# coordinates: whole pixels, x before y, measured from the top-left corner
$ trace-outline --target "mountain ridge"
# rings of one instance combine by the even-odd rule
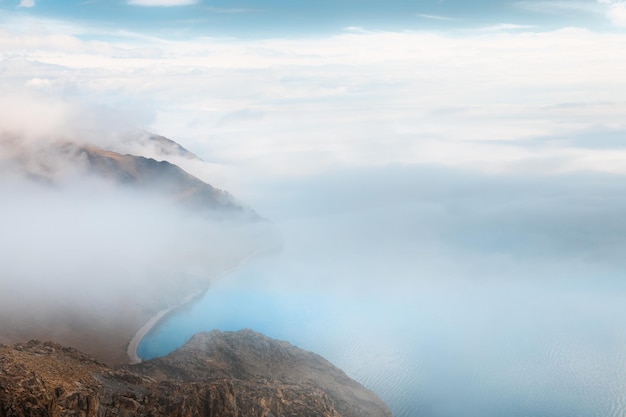
[[[233,195],[206,182],[182,168],[170,159],[203,161],[190,151],[174,141],[165,137],[146,133],[135,137],[134,141],[128,138],[124,140],[122,145],[112,145],[108,147],[101,144],[68,140],[56,140],[45,142],[30,143],[17,138],[4,136],[0,138],[0,160],[9,165],[13,175],[21,173],[23,178],[44,185],[54,185],[76,178],[84,179],[88,177],[102,180],[116,186],[132,187],[139,191],[162,196],[187,208],[200,212],[218,214],[222,217],[229,213],[250,220],[261,220],[259,215],[235,199]]]
[[[150,191],[160,191],[177,202],[189,208],[200,210],[207,210],[237,213],[242,214],[247,211],[251,218],[257,217],[251,210],[247,209],[230,194],[211,185],[188,173],[177,165],[165,160],[160,161],[153,158],[128,154],[121,154],[91,145],[77,147],[74,151],[78,159],[85,159],[87,171],[93,175],[109,179],[118,184],[141,187]]]
[[[0,346],[0,417],[80,416],[91,417],[119,416],[184,417],[198,416],[243,417],[297,416],[302,417],[392,417],[389,409],[375,394],[349,378],[340,370],[319,356],[248,329],[237,332],[214,331],[197,335],[180,350],[167,356],[139,364],[111,368],[76,350],[55,343],[32,341],[11,346]],[[254,365],[248,360],[254,356]]]

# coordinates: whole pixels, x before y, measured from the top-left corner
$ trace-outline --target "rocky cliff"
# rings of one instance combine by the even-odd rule
[[[165,357],[134,365],[112,368],[102,364],[76,350],[55,344],[32,341],[28,343],[0,347],[0,417],[113,416],[164,416],[277,417],[281,416],[316,417],[390,417],[391,413],[381,400],[321,357],[249,330],[232,333],[215,331],[197,335],[181,349]]]

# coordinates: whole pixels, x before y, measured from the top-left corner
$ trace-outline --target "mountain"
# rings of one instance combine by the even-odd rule
[[[66,137],[36,139],[0,133],[0,195],[3,200],[0,245],[0,343],[9,344],[33,339],[48,340],[78,348],[101,361],[110,364],[128,363],[127,345],[139,329],[160,311],[177,306],[190,295],[202,293],[215,280],[244,261],[277,248],[279,241],[271,225],[228,193],[192,175],[173,162],[192,161],[201,173],[205,164],[192,153],[171,139],[144,133],[111,139],[104,132],[99,140],[70,140]]]
[[[32,143],[15,137],[0,137],[0,195],[6,196],[3,227],[4,249],[0,254],[0,342],[13,345],[0,345],[0,417],[120,416],[181,417],[391,417],[391,413],[381,400],[321,357],[249,330],[233,333],[215,331],[194,336],[184,347],[163,358],[128,366],[128,351],[146,323],[206,290],[211,281],[253,256],[276,247],[272,235],[258,216],[228,194],[193,176],[171,161],[198,160],[193,154],[167,138],[145,134],[110,145],[61,140]],[[57,342],[23,342],[32,338]]]
[[[13,136],[0,136],[0,177],[21,177],[40,184],[55,185],[79,178],[83,180],[89,178],[103,180],[111,185],[129,188],[155,196],[160,196],[189,209],[223,217],[229,215],[251,220],[260,220],[259,216],[239,202],[230,194],[213,186],[190,174],[171,161],[193,161],[203,163],[196,155],[179,144],[165,137],[144,132],[134,132],[116,140],[102,140],[100,144],[62,138],[34,142]]]
[[[178,156],[183,158],[200,160],[200,158],[193,153],[176,142],[163,136],[157,135],[147,132],[137,132],[130,137],[129,143],[135,143],[142,146],[144,150],[149,148],[153,153],[155,155],[160,155],[166,157],[174,157]]]
[[[179,167],[165,160],[159,161],[152,158],[118,153],[93,146],[85,146],[65,145],[65,149],[69,159],[79,160],[86,172],[94,176],[107,179],[117,184],[139,188],[154,193],[160,193],[188,208],[199,210],[208,210],[214,212],[242,214],[247,211],[251,218],[254,216],[251,210],[246,209],[227,192],[214,187],[189,174]]]
[[[32,341],[28,343],[0,347],[0,417],[78,416],[95,417],[113,416],[190,417],[275,417],[284,416],[313,417],[392,417],[388,407],[376,396],[319,356],[249,330],[237,332],[214,332],[198,334],[181,349],[165,357],[134,365],[110,368],[75,350],[55,344]]]

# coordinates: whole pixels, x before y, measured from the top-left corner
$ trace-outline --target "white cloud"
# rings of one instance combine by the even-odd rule
[[[139,6],[156,7],[164,7],[185,6],[197,4],[199,0],[128,0],[129,5]]]
[[[35,0],[20,0],[18,7],[30,8],[35,6],[36,5]]]
[[[598,0],[599,3],[607,5],[608,9],[606,13],[608,18],[614,25],[622,27],[626,27],[626,1],[606,0]]]
[[[481,28],[482,31],[492,32],[503,31],[524,30],[531,29],[535,26],[527,25],[514,24],[506,23],[501,23],[503,24],[498,24]]]
[[[417,14],[418,17],[426,19],[434,20],[447,21],[451,21],[456,20],[456,19],[446,16],[439,15],[425,14]]]
[[[342,29],[348,32],[359,33],[368,33],[369,31],[362,27],[358,26],[347,26],[349,27],[345,27]]]
[[[583,29],[519,33],[516,26],[504,26],[501,31],[473,32],[461,38],[432,33],[351,32],[327,38],[254,40],[210,39],[171,41],[128,35],[122,41],[93,43],[68,35],[0,31],[0,53],[5,57],[0,92],[19,84],[54,95],[87,97],[94,102],[143,116],[133,119],[144,127],[182,142],[206,160],[220,162],[217,185],[235,191],[238,177],[307,175],[347,167],[422,163],[459,166],[491,171],[520,169],[554,172],[582,169],[625,172],[625,152],[602,149],[579,149],[575,146],[553,142],[539,146],[526,146],[528,141],[583,132],[626,129],[623,119],[626,103],[618,93],[626,88],[626,56],[620,52],[626,48],[626,35],[594,33]]]
[[[514,3],[519,7],[529,11],[553,14],[561,14],[567,12],[575,12],[596,14],[604,14],[612,24],[621,27],[626,27],[626,1],[622,0],[609,0],[583,1],[542,0],[536,1],[521,0]]]

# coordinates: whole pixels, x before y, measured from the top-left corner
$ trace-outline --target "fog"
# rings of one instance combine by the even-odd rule
[[[147,138],[147,133],[129,127],[126,119],[118,120],[107,129],[107,114],[99,114],[92,105],[48,96],[26,94],[15,102],[25,105],[10,110],[7,99],[0,103],[10,117],[2,125],[0,145],[0,229],[2,233],[0,256],[0,313],[3,328],[2,341],[9,342],[38,337],[71,344],[84,337],[97,345],[116,333],[125,337],[137,330],[150,315],[177,304],[184,298],[205,288],[231,268],[257,253],[275,248],[279,241],[268,222],[227,216],[209,208],[195,211],[181,204],[171,190],[143,178],[135,186],[115,180],[117,173],[90,169],[85,155],[66,146],[95,146],[110,150],[166,160],[186,159],[180,155],[168,155]],[[208,165],[193,157],[195,165]]]
[[[282,253],[256,260],[216,285],[201,302],[169,320],[142,345],[144,355],[162,354],[183,343],[192,333],[216,327],[227,330],[249,327],[320,353],[380,395],[391,407],[395,416],[580,416],[621,415],[626,366],[621,353],[626,346],[623,268],[625,244],[621,215],[625,208],[623,177],[609,174],[579,173],[555,176],[487,175],[465,170],[426,166],[400,166],[365,170],[346,170],[314,178],[268,183],[254,205],[273,217],[285,240]]]
[[[2,227],[6,241],[2,252],[3,286],[16,286],[15,290],[45,297],[54,294],[53,303],[83,302],[88,307],[91,296],[102,301],[124,298],[141,297],[143,286],[147,289],[152,286],[158,287],[160,281],[173,281],[178,286],[186,275],[208,276],[214,268],[209,265],[220,257],[235,258],[254,248],[254,243],[245,248],[245,242],[236,240],[237,228],[245,226],[224,224],[184,211],[162,198],[134,193],[130,190],[114,190],[107,184],[93,180],[47,190],[44,186],[23,185],[17,190],[13,187],[1,189],[6,201],[3,205]],[[2,297],[12,297],[10,292],[3,292]]]

